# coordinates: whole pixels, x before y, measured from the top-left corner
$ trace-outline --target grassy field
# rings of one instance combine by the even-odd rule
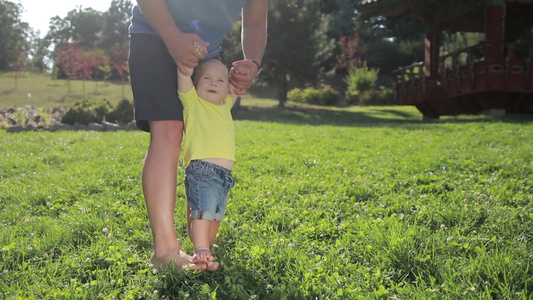
[[[231,193],[226,218],[222,224],[215,255],[223,267],[218,272],[152,273],[148,264],[152,243],[140,182],[141,165],[150,136],[141,132],[29,132],[10,134],[0,131],[0,257],[0,296],[9,299],[531,299],[533,295],[533,179],[533,117],[463,117],[424,122],[416,110],[410,107],[358,107],[343,109],[290,107],[281,111],[275,101],[246,99],[243,103],[245,108],[236,114],[238,160],[234,171],[236,185]],[[192,243],[186,238],[184,188],[181,182],[184,169],[180,166],[176,219],[176,231],[186,251],[192,252]]]
[[[25,105],[31,105],[44,108],[55,107],[70,107],[81,100],[86,99],[92,102],[99,102],[105,99],[114,104],[124,98],[133,100],[130,85],[125,85],[123,90],[121,81],[90,81],[72,80],[70,83],[66,80],[60,80],[52,79],[51,75],[47,74],[38,74],[28,73],[18,74],[15,80],[15,73],[2,73],[0,76],[0,108],[21,107]]]
[[[71,107],[82,100],[87,100],[92,103],[98,103],[104,100],[108,101],[114,105],[124,98],[133,101],[130,84],[123,85],[120,81],[90,81],[74,80],[70,81],[53,79],[50,74],[23,73],[16,76],[12,73],[0,73],[0,109],[22,107],[29,105],[41,108],[66,107]],[[276,92],[271,89],[254,86],[250,89],[253,93],[243,96],[243,99],[250,99],[259,98],[272,100]],[[256,104],[262,106],[261,101]],[[265,105],[270,106],[270,103]]]

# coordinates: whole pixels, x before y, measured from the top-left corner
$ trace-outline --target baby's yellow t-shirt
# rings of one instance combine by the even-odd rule
[[[183,114],[184,120],[184,139],[182,147],[185,163],[187,167],[191,160],[211,158],[221,158],[235,161],[235,131],[231,111],[233,104],[232,98],[228,95],[223,104],[216,105],[202,99],[198,95],[195,88],[185,93],[178,92],[179,96],[184,108]]]

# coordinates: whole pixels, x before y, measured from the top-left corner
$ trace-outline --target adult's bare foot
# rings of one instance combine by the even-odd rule
[[[211,261],[213,262],[208,262],[206,265],[206,269],[204,270],[211,271],[215,271],[219,269],[220,265],[220,263],[216,261]]]
[[[150,262],[156,270],[162,270],[169,267],[171,265],[175,265],[180,270],[207,270],[207,264],[200,262],[193,262],[193,257],[180,250],[178,251],[172,251],[162,256],[155,256],[153,253]]]

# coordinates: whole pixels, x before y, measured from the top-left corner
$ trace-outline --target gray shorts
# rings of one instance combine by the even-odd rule
[[[137,127],[142,130],[149,132],[149,121],[175,120],[179,121],[183,121],[183,108],[177,93],[177,66],[167,49],[161,38],[146,34],[135,34],[130,37],[129,68],[130,72],[131,84],[135,105],[135,118]]]

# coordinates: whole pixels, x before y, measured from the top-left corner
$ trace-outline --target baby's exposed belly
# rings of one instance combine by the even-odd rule
[[[234,166],[234,161],[226,159],[218,158],[207,158],[203,159],[200,160],[204,161],[209,162],[223,167],[227,169],[232,170],[233,164]]]

